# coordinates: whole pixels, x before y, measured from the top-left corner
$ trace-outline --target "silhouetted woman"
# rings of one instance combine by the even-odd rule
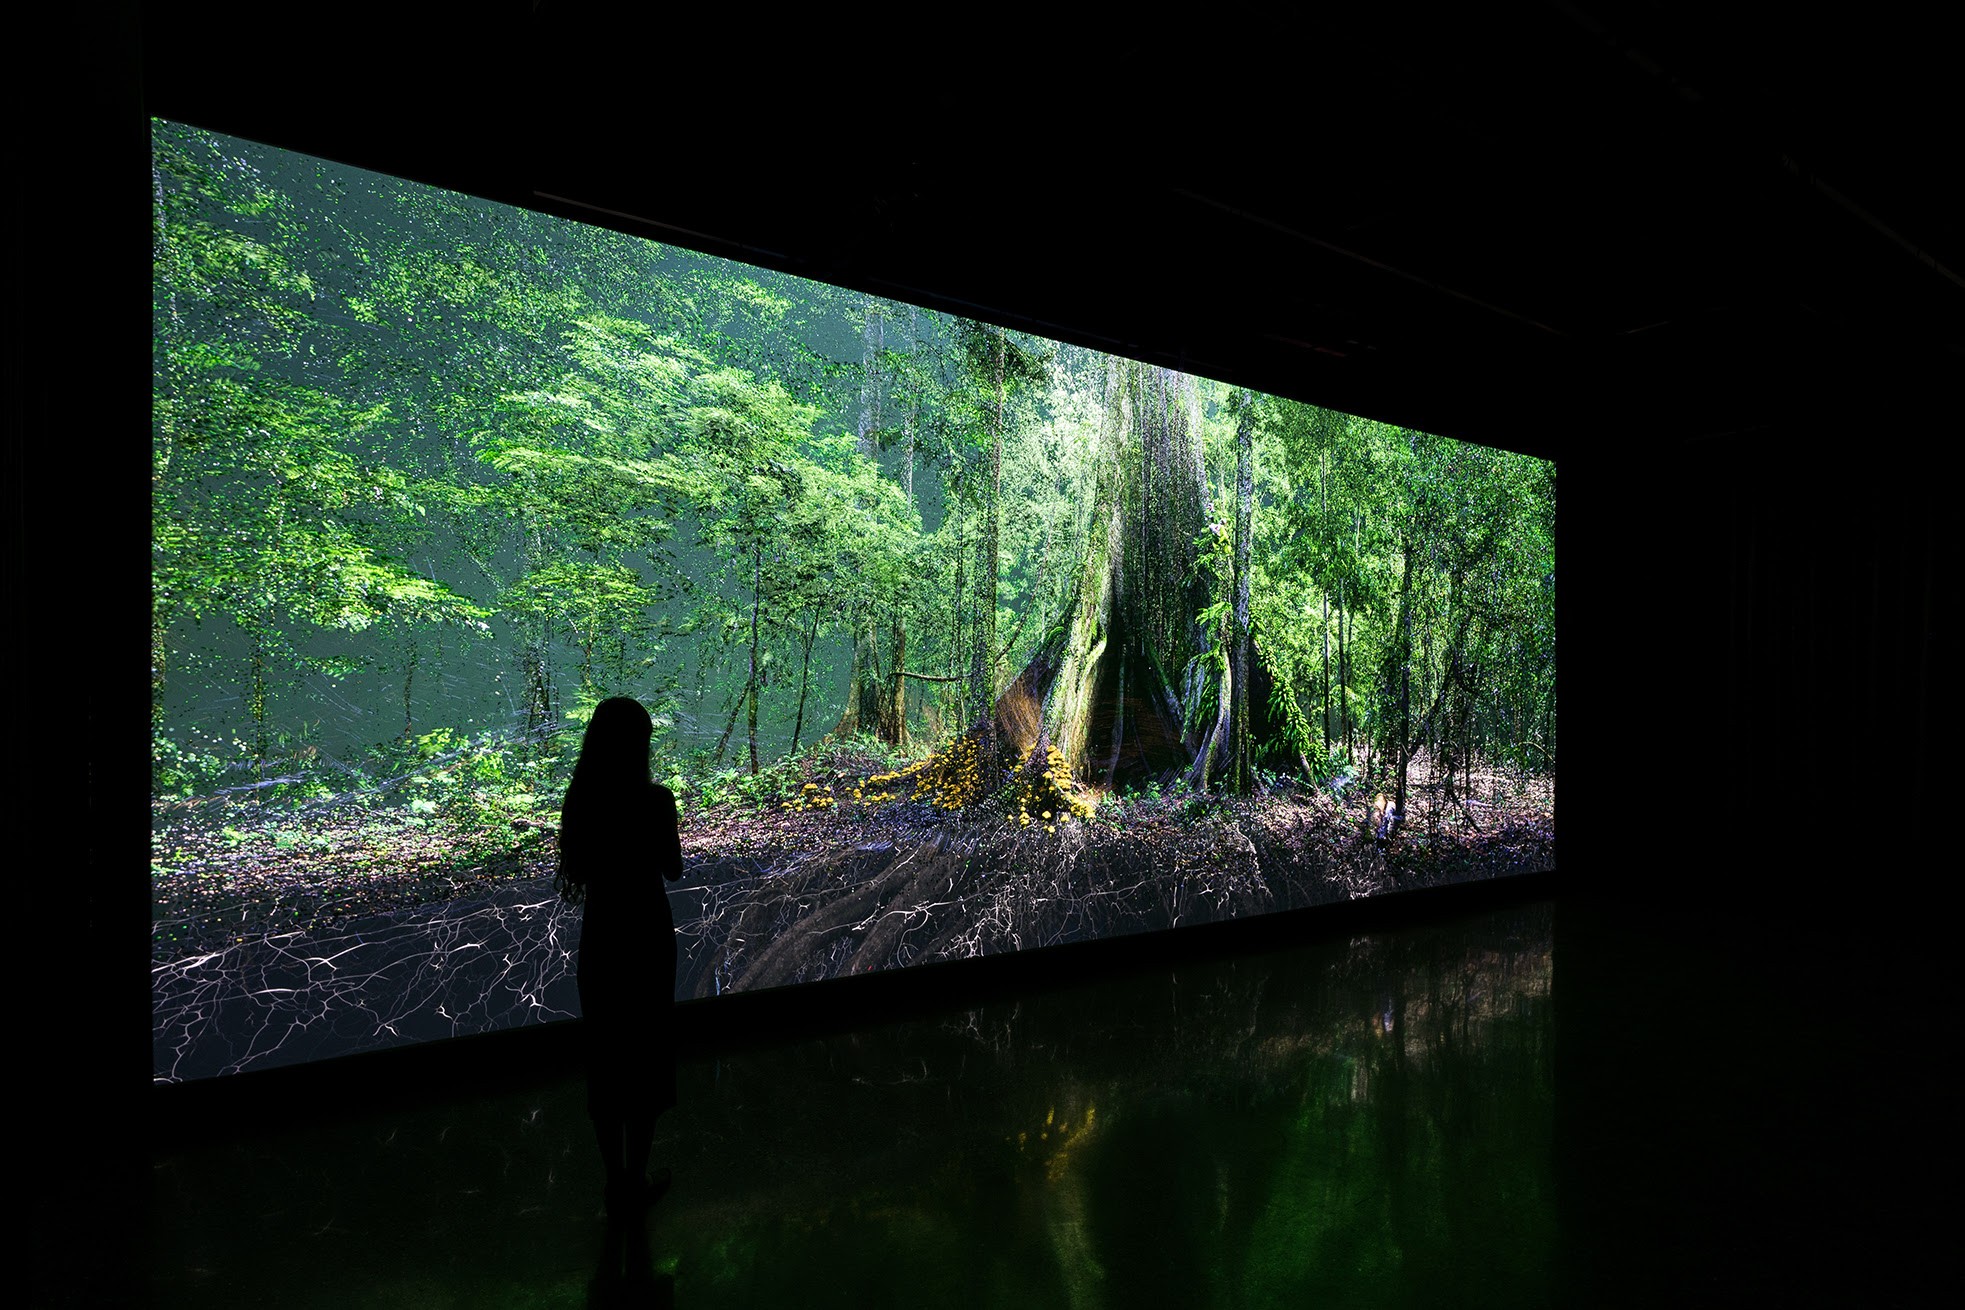
[[[682,877],[676,803],[671,792],[649,779],[650,717],[637,700],[616,697],[599,704],[589,722],[562,809],[559,836],[559,891],[569,903],[584,901],[577,973],[588,1056],[588,1105],[607,1172],[607,1201],[611,1210],[646,1202],[651,1191],[645,1173],[657,1115],[676,1101],[672,1024],[676,947],[664,882]]]

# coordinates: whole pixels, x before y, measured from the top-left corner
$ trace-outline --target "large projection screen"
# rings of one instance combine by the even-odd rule
[[[1190,925],[1554,867],[1555,465],[159,120],[153,123],[153,1076],[173,1082],[576,1016],[577,914],[554,894],[556,816],[586,715],[607,696],[636,696],[657,722],[652,772],[679,797],[687,875],[674,891],[681,1000]]]

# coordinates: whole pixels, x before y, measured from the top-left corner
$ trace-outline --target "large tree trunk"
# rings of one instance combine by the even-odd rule
[[[1204,736],[1204,745],[1188,775],[1189,783],[1200,790],[1207,790],[1213,777],[1217,761],[1224,753],[1226,741],[1233,716],[1234,676],[1233,666],[1228,665],[1220,678],[1218,700],[1211,728]]]
[[[856,613],[849,621],[852,635],[851,658],[845,698],[840,718],[834,728],[834,735],[843,740],[857,735],[860,730],[860,712],[863,657],[866,647],[863,639],[862,626]]]
[[[878,650],[878,636],[873,618],[856,616],[852,623],[852,659],[844,705],[833,735],[843,739],[865,732],[872,732],[885,741],[896,741],[889,734],[891,684],[882,674]]]
[[[1025,773],[1053,776],[1060,765],[1080,785],[1108,789],[1205,774],[1212,753],[1240,787],[1251,783],[1261,750],[1275,750],[1280,768],[1302,765],[1271,718],[1274,684],[1255,644],[1249,616],[1253,525],[1253,412],[1241,415],[1234,526],[1212,522],[1192,381],[1179,374],[1114,359],[1108,366],[1093,504],[1069,599],[1025,666],[974,722],[950,768],[989,746],[982,778],[1001,781],[1003,767],[1021,760]],[[979,609],[994,596],[992,550],[1000,464],[999,429],[978,500],[985,513],[975,560],[980,577],[968,596]],[[1221,582],[1230,589],[1230,615],[1213,633],[1204,631],[1198,617],[1211,599],[1197,563],[1204,534],[1218,540],[1230,535]],[[993,676],[993,645],[968,644],[970,693]],[[994,781],[971,790],[957,767],[951,785],[965,794],[989,795]],[[976,615],[975,629],[993,626],[988,617]],[[1051,748],[1061,758],[1047,762],[1038,758]],[[911,671],[898,676],[941,680]]]
[[[905,749],[908,737],[906,725],[906,671],[907,639],[904,620],[897,614],[890,626],[890,673],[888,689],[881,707],[879,733],[881,740],[897,748]]]
[[[1171,780],[1190,768],[1197,743],[1186,737],[1182,676],[1206,647],[1194,617],[1205,602],[1194,577],[1195,539],[1206,526],[1198,427],[1190,422],[1187,405],[1171,403],[1186,379],[1115,359],[1107,374],[1105,418],[1090,527],[1070,601],[1023,670],[997,701],[993,725],[1006,749],[1024,755],[1046,743],[1057,748],[1077,782],[1102,787]]]

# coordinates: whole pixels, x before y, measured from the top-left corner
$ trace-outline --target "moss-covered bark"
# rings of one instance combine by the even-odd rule
[[[1250,431],[1239,431],[1237,488],[1225,522],[1216,520],[1207,488],[1190,380],[1166,370],[1113,360],[1106,377],[1106,410],[1093,508],[1070,602],[1025,666],[994,699],[994,712],[970,727],[962,750],[981,752],[982,793],[991,793],[1037,750],[1056,751],[1071,779],[1080,787],[1113,788],[1186,778],[1203,788],[1221,780],[1237,790],[1248,790],[1271,735],[1273,677],[1258,656],[1248,617],[1253,474]],[[1203,627],[1200,617],[1222,587],[1231,601],[1226,620]],[[1200,555],[1207,542],[1221,542],[1206,561]]]

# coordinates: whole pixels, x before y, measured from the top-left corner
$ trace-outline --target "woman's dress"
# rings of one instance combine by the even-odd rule
[[[682,876],[676,805],[669,790],[650,783],[646,792],[584,797],[563,822],[563,859],[569,844],[586,889],[576,973],[588,1054],[590,1114],[602,1120],[650,1118],[676,1102],[673,1014],[676,957],[674,930],[665,884]]]

